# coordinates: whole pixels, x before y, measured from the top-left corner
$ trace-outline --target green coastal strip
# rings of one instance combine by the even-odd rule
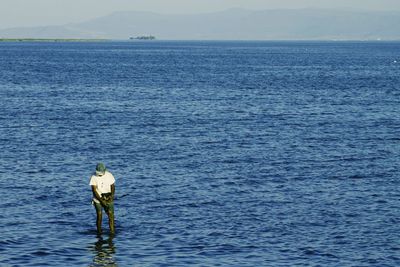
[[[61,39],[33,38],[17,38],[13,39],[9,38],[0,38],[0,42],[101,42],[112,41],[108,39]]]

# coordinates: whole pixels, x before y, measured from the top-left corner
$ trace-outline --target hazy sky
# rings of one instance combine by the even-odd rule
[[[195,13],[217,11],[237,7],[251,9],[297,8],[305,8],[309,7],[324,8],[340,8],[344,7],[356,9],[389,10],[400,10],[400,0],[0,0],[0,28],[27,26],[54,25],[74,22],[78,22],[108,14],[117,11],[129,10],[142,11],[152,11],[162,13]]]

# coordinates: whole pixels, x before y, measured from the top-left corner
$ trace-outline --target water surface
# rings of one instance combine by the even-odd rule
[[[400,266],[399,189],[400,133],[400,42],[152,42],[68,43],[0,43],[0,143],[1,215],[0,266],[296,266]],[[104,162],[116,178],[116,236],[112,239],[106,230],[101,238],[95,234],[95,212],[90,203],[91,195],[89,179],[98,161]]]

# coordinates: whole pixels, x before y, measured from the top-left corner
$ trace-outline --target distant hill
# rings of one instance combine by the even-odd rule
[[[191,15],[169,15],[146,12],[138,12],[132,11],[118,12],[81,23],[56,26],[4,29],[0,30],[0,38],[91,38],[128,39],[135,36],[152,35],[158,39],[175,40],[335,40],[400,40],[400,12],[380,12],[328,9],[288,9],[255,11],[242,9],[231,9],[220,12]]]

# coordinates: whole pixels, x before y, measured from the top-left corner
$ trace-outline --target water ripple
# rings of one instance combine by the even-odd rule
[[[399,43],[293,42],[247,42],[29,43],[0,43],[0,142],[1,211],[2,237],[0,241],[0,265],[9,266],[312,266],[399,266],[399,153],[400,106],[397,100],[400,81],[398,70],[391,62],[399,55]],[[88,180],[97,161],[104,161],[117,178],[116,215],[116,236],[109,236],[105,217],[103,236],[96,236],[95,217]]]

